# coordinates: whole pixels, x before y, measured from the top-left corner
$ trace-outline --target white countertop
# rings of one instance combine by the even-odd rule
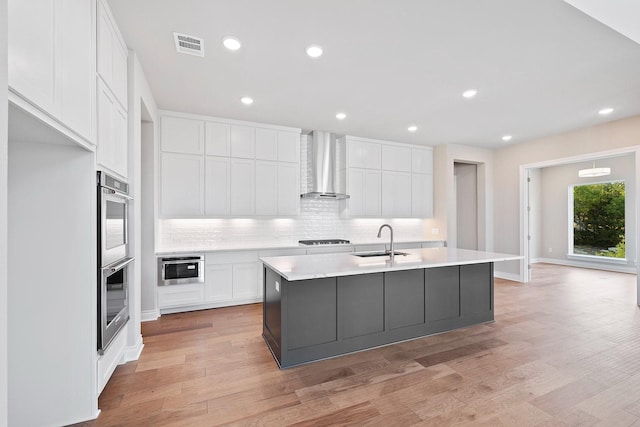
[[[277,249],[286,249],[338,247],[380,244],[388,244],[388,239],[378,240],[371,241],[352,241],[348,244],[324,245],[302,245],[295,241],[271,242],[231,242],[217,243],[205,246],[193,245],[189,245],[189,247],[182,247],[162,248],[156,251],[156,255],[162,256],[167,255],[173,255],[189,253],[203,253],[232,251],[251,250],[255,251]],[[397,241],[396,244],[403,243],[414,243],[445,242],[442,240],[429,240],[423,239],[421,240],[411,240]]]
[[[414,249],[399,250],[409,255],[403,256],[396,255],[394,261],[390,261],[388,256],[368,257],[359,257],[349,253],[339,253],[273,257],[265,257],[260,260],[287,280],[291,281],[372,273],[471,264],[506,261],[523,259],[523,256],[443,247]]]

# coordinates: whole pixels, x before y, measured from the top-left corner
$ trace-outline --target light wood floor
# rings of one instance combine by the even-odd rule
[[[287,425],[317,426],[343,424],[390,426],[473,424],[493,426],[617,426],[640,425],[640,312],[636,304],[636,275],[536,264],[532,283],[526,285],[495,279],[496,322],[353,354],[282,371],[278,369],[261,337],[261,308],[259,304],[163,316],[160,320],[143,324],[145,348],[139,360],[119,367],[98,400],[103,414],[89,426],[125,425],[130,426],[210,426],[222,424],[282,426]]]

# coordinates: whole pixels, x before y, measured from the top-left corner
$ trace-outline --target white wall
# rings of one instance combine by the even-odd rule
[[[531,169],[529,175],[531,180],[529,184],[529,205],[531,209],[530,211],[529,224],[530,229],[529,233],[531,237],[530,246],[530,259],[535,260],[542,256],[542,223],[543,207],[541,181],[541,169]]]
[[[129,88],[128,93],[129,152],[129,161],[128,180],[134,200],[131,204],[130,217],[130,247],[134,249],[133,255],[135,259],[130,278],[132,285],[130,296],[130,323],[125,360],[136,360],[143,347],[140,324],[141,320],[142,270],[142,212],[141,208],[143,195],[142,190],[141,165],[142,160],[142,105],[143,103],[152,121],[157,123],[157,107],[143,70],[135,52],[129,50],[128,73]],[[153,221],[152,217],[143,219],[147,221]]]
[[[154,320],[159,316],[159,312],[156,295],[157,277],[155,250],[155,223],[154,219],[155,199],[155,152],[154,148],[155,126],[153,122],[143,121],[141,129],[141,195],[140,199],[141,207],[141,256],[140,260],[141,272],[141,321]]]
[[[478,225],[477,184],[477,165],[457,162],[454,165],[456,204],[456,231],[457,239],[455,246],[464,249],[478,250]],[[450,246],[454,246],[453,242]]]
[[[0,0],[0,427],[8,426],[8,420],[7,391],[8,387],[7,356],[7,334],[8,330],[7,321],[8,302],[7,297],[7,209],[8,145],[7,136],[8,132],[7,127],[8,104],[7,91],[8,84],[7,79],[8,60],[7,51],[7,0]]]
[[[511,145],[494,151],[494,223],[500,225],[500,232],[495,234],[495,251],[520,255],[520,166],[557,159],[568,158],[581,155],[640,145],[640,116],[621,120],[528,142]],[[496,263],[496,273],[520,276],[520,261]]]
[[[95,238],[95,159],[93,153],[73,145],[10,141],[9,145],[8,210],[8,294],[9,426],[66,425],[94,418],[96,414],[95,377],[96,343],[96,273]]]
[[[436,146],[434,150],[434,206],[435,220],[440,228],[440,234],[444,233],[447,242],[456,242],[457,238],[455,186],[454,166],[456,162],[477,164],[477,168],[478,210],[478,250],[492,251],[494,246],[493,239],[493,212],[494,206],[491,202],[493,198],[493,166],[494,162],[493,151],[485,149],[454,144]]]
[[[568,235],[569,231],[568,218],[569,186],[619,180],[625,180],[625,192],[632,197],[626,197],[625,209],[626,227],[626,248],[627,266],[633,269],[635,265],[636,251],[636,234],[635,201],[633,196],[636,188],[635,175],[635,162],[634,155],[628,154],[623,156],[599,160],[597,162],[597,167],[611,167],[611,176],[595,178],[578,178],[578,170],[592,167],[592,162],[585,162],[542,168],[540,177],[542,214],[541,244],[542,250],[540,256],[545,259],[568,261],[567,255],[569,248]]]

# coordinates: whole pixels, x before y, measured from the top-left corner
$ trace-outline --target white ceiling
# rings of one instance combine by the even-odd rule
[[[514,143],[640,114],[640,45],[560,0],[183,0],[109,0],[110,5],[128,46],[136,51],[160,109],[338,132],[379,139],[433,145],[457,143],[487,147],[502,147],[501,135],[512,134]],[[205,58],[176,53],[173,39],[174,31],[205,38]],[[220,43],[224,35],[234,35],[244,43],[238,52],[227,51]],[[326,53],[320,58],[313,60],[304,53],[309,44],[320,44]],[[468,88],[478,89],[478,95],[469,101],[460,95]],[[603,118],[596,113],[603,107],[615,107],[614,113]],[[238,101],[243,96],[251,96],[256,102],[248,107]],[[334,117],[337,112],[345,112],[348,118],[341,122]],[[406,128],[413,123],[420,129],[412,135]]]

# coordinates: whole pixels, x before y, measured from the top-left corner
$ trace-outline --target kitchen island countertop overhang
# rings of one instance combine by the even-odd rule
[[[352,253],[336,253],[309,255],[266,257],[260,258],[263,263],[288,281],[292,281],[383,272],[430,268],[504,261],[519,260],[524,258],[518,255],[479,251],[446,247],[438,247],[434,248],[412,249],[401,250],[405,255],[397,255],[393,261],[387,256],[360,257]]]

